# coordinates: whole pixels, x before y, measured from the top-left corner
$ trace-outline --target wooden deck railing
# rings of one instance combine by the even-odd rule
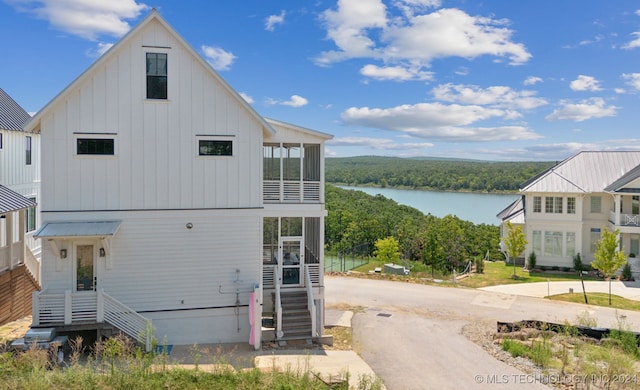
[[[305,281],[307,296],[307,308],[310,314],[311,318],[312,337],[318,337],[319,334],[316,328],[317,319],[316,321],[316,308],[311,279],[310,276],[310,269],[309,265],[306,265],[304,274],[305,276]]]
[[[265,203],[309,203],[320,202],[321,184],[319,181],[290,181],[268,180],[263,180],[263,199]]]

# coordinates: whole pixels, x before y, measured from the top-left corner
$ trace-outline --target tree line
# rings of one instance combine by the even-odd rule
[[[505,259],[499,251],[499,226],[484,224],[475,224],[452,215],[441,218],[422,212],[409,206],[399,204],[393,200],[380,195],[373,196],[360,191],[342,189],[327,183],[325,191],[328,214],[325,221],[325,241],[328,254],[356,254],[369,257],[374,254],[376,240],[393,236],[398,242],[402,259],[419,261],[442,273],[463,269],[468,261],[484,256],[488,253],[492,260]]]
[[[554,165],[556,162],[493,162],[474,160],[444,159],[404,158],[373,156],[363,156],[359,157],[335,158],[325,158],[326,172],[326,182],[347,185],[356,185],[451,191],[502,192],[516,192],[524,182]]]

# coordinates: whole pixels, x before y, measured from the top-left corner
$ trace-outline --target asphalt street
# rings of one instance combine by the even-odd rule
[[[325,280],[327,306],[338,306],[359,307],[352,321],[355,349],[383,381],[388,389],[461,389],[518,388],[537,389],[548,388],[516,369],[494,358],[462,334],[463,327],[482,324],[495,326],[496,321],[540,320],[559,323],[567,322],[574,323],[587,312],[601,327],[617,327],[621,318],[634,330],[640,330],[640,313],[542,299],[534,297],[471,289],[446,287],[326,275]]]

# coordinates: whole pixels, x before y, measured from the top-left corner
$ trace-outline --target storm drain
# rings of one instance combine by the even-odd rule
[[[391,314],[385,313],[378,313],[377,316],[384,317],[391,317]]]

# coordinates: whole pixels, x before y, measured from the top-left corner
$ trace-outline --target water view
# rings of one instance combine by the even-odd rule
[[[470,221],[477,224],[483,223],[487,224],[498,225],[499,222],[496,215],[520,196],[513,194],[492,194],[457,192],[439,192],[420,190],[412,190],[346,186],[340,186],[340,188],[351,190],[359,190],[371,195],[380,194],[399,203],[413,207],[421,211],[425,214],[429,214],[439,217],[443,217],[449,214],[454,215],[461,219]]]

